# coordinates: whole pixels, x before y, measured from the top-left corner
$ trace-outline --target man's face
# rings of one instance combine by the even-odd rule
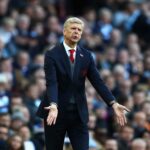
[[[4,127],[0,127],[0,140],[7,140],[8,136],[8,128]]]
[[[82,34],[83,28],[81,24],[75,23],[72,23],[68,24],[64,29],[64,33],[63,31],[65,40],[66,41],[71,44],[77,43],[80,39]]]
[[[124,127],[122,132],[121,135],[120,135],[123,140],[127,141],[131,141],[134,135],[134,130],[130,127]]]
[[[10,116],[11,115],[8,114],[0,116],[0,124],[4,125],[8,127],[10,126],[11,120]]]
[[[105,150],[118,150],[118,148],[117,141],[115,140],[107,140],[105,144]]]

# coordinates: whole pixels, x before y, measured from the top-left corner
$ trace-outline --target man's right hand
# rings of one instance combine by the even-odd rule
[[[57,117],[58,113],[58,110],[56,105],[54,104],[49,105],[51,106],[45,107],[43,108],[50,111],[49,112],[47,118],[47,124],[51,126],[53,123],[53,126],[56,122]]]

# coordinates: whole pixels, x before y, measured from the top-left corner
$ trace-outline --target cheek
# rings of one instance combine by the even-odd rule
[[[71,37],[72,36],[72,32],[68,32],[64,35],[67,37]]]
[[[82,34],[83,33],[79,33],[79,37],[81,38]]]

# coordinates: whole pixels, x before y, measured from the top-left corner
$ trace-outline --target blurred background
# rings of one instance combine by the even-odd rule
[[[0,150],[44,150],[44,132],[42,120],[36,116],[36,112],[45,91],[45,75],[43,69],[45,52],[57,43],[63,41],[62,31],[64,20],[70,16],[77,16],[84,20],[85,24],[85,29],[81,40],[79,44],[91,51],[100,74],[104,81],[117,99],[118,102],[129,108],[131,112],[126,114],[128,120],[128,124],[121,128],[115,123],[113,115],[112,109],[107,107],[100,96],[96,92],[88,81],[86,81],[86,93],[89,112],[89,122],[88,124],[90,137],[89,146],[89,150],[150,150],[150,0],[70,0],[0,0]],[[64,145],[64,150],[72,150],[70,142],[66,134]]]

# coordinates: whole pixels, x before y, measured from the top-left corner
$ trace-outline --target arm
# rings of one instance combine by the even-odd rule
[[[87,76],[91,83],[107,104],[109,106],[113,108],[116,119],[118,124],[120,124],[122,126],[127,122],[125,114],[125,111],[129,112],[129,111],[125,106],[121,105],[120,104],[116,102],[115,98],[104,83],[100,76],[93,59],[92,55],[90,55],[90,62],[91,60],[90,65],[88,71]]]
[[[51,58],[50,53],[50,51],[48,51],[47,53],[46,51],[44,63],[44,67],[46,82],[46,92],[48,99],[48,103],[51,104],[49,103],[53,103],[57,104],[58,95],[58,91],[57,82],[56,70],[53,58]]]
[[[111,106],[113,102],[114,103],[115,102],[115,98],[107,87],[104,83],[97,69],[93,58],[91,54],[90,55],[90,63],[89,68],[87,74],[87,76],[89,80],[98,93],[99,93],[108,106]]]
[[[56,119],[58,114],[57,106],[58,96],[58,90],[57,81],[56,70],[54,62],[55,61],[51,58],[50,53],[49,51],[45,54],[44,67],[46,82],[46,90],[48,103],[51,104],[47,107],[44,108],[49,111],[47,118],[47,124],[50,125],[54,124],[56,123]]]

